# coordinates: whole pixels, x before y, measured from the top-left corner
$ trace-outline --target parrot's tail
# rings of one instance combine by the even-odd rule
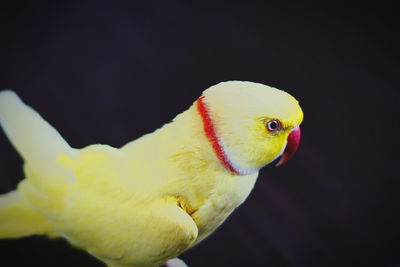
[[[13,191],[6,194],[0,195],[0,238],[16,238],[38,234],[46,235],[50,237],[56,237],[57,235],[55,230],[46,218],[37,212],[33,210],[17,191]]]
[[[74,173],[57,163],[57,157],[62,154],[74,157],[76,152],[62,137],[55,128],[48,123],[34,110],[23,103],[16,93],[10,90],[5,90],[0,92],[0,124],[8,138],[24,160],[25,164],[25,174],[28,170],[27,178],[20,183],[17,190],[0,196],[0,238],[14,238],[36,234],[44,234],[52,237],[56,236],[55,230],[51,224],[45,217],[35,210],[29,201],[22,196],[19,192],[24,192],[28,195],[37,194],[46,197],[46,195],[42,192],[47,185],[54,183],[59,184],[77,182]]]
[[[63,138],[56,129],[47,122],[32,108],[24,104],[15,92],[10,90],[5,90],[0,92],[0,123],[7,137],[28,165],[34,168],[37,173],[63,173],[66,175],[52,175],[60,179],[65,177],[75,182],[75,177],[70,173],[56,163],[57,156],[61,153],[74,157],[76,153]]]

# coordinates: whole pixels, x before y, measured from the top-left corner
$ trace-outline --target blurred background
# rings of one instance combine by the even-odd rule
[[[282,167],[268,166],[262,170],[254,190],[245,203],[239,207],[214,235],[181,256],[190,267],[209,266],[400,266],[399,241],[399,193],[400,183],[398,175],[399,123],[399,30],[396,24],[397,11],[393,2],[382,1],[374,5],[357,2],[313,4],[302,1],[288,4],[282,1],[261,1],[241,3],[170,1],[134,1],[124,3],[82,0],[50,3],[9,1],[0,5],[0,88],[11,88],[55,126],[72,146],[79,148],[94,143],[103,143],[118,147],[159,127],[190,106],[207,87],[226,80],[246,80],[259,82],[286,90],[299,100],[305,114],[300,148],[295,157]],[[85,253],[70,246],[63,240],[49,240],[40,236],[16,240],[0,240],[0,266],[104,266]],[[0,136],[0,194],[13,190],[23,177],[21,160],[1,131]]]

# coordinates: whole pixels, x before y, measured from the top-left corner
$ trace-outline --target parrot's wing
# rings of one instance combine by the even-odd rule
[[[0,91],[0,122],[3,129],[10,141],[25,161],[27,163],[40,173],[56,173],[65,172],[66,175],[58,176],[59,177],[68,177],[74,181],[75,179],[72,173],[62,168],[56,164],[56,158],[61,153],[74,157],[76,153],[63,138],[56,129],[47,122],[34,110],[23,103],[16,93],[10,90]]]
[[[76,207],[65,214],[70,218],[56,222],[58,229],[62,229],[64,234],[71,242],[79,247],[85,244],[85,249],[98,258],[107,263],[108,266],[157,266],[163,264],[166,260],[176,257],[191,246],[196,240],[198,233],[198,228],[191,216],[186,213],[180,206],[178,198],[173,196],[153,200],[145,203],[136,201],[134,197],[127,201],[118,204],[105,200],[100,196],[91,196],[81,194],[70,207]],[[64,224],[68,221],[68,225]]]

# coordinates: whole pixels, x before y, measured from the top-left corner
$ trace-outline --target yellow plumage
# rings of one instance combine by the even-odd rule
[[[296,100],[287,93],[261,84],[234,81],[221,83],[206,90],[203,95],[214,130],[229,161],[239,172],[235,173],[226,168],[219,157],[210,137],[205,131],[204,113],[200,113],[197,101],[188,110],[179,115],[170,123],[155,131],[127,144],[121,148],[115,148],[105,145],[92,145],[79,150],[71,148],[58,132],[29,107],[23,104],[14,92],[6,91],[0,92],[0,122],[6,134],[24,160],[25,179],[20,182],[16,191],[0,196],[0,238],[14,238],[34,234],[42,234],[52,237],[64,237],[73,245],[84,249],[110,266],[158,266],[175,257],[202,240],[214,231],[236,207],[242,203],[253,188],[259,169],[281,155],[291,130],[302,122],[302,112]],[[265,123],[272,118],[280,119],[282,130],[272,134],[266,130]]]

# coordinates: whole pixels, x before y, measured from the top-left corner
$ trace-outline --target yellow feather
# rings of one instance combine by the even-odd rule
[[[62,236],[75,246],[84,249],[110,266],[158,266],[177,256],[210,235],[247,197],[254,185],[260,168],[277,157],[284,147],[290,130],[301,123],[302,112],[296,100],[285,92],[263,85],[247,82],[225,82],[212,87],[204,92],[205,99],[215,126],[215,130],[230,157],[249,174],[237,175],[224,168],[204,131],[203,119],[195,103],[186,111],[179,115],[170,123],[155,131],[127,144],[120,149],[104,145],[92,145],[79,150],[70,148],[58,133],[35,112],[20,101],[15,94],[8,91],[0,93],[0,104],[12,99],[12,104],[0,109],[0,120],[9,137],[25,159],[25,179],[18,185],[18,191],[0,197],[0,238],[18,237],[33,234],[45,234],[51,237]],[[35,132],[44,133],[49,140],[41,140],[38,133],[34,139],[35,145],[31,145],[32,140],[19,132],[32,116],[36,117]],[[265,129],[265,119],[279,117],[285,127],[280,134],[270,135]],[[15,121],[9,116],[11,110],[25,114]],[[47,148],[43,151],[33,151],[42,145]],[[55,144],[55,148],[48,147],[48,143]],[[12,222],[19,222],[17,227],[12,226]]]

